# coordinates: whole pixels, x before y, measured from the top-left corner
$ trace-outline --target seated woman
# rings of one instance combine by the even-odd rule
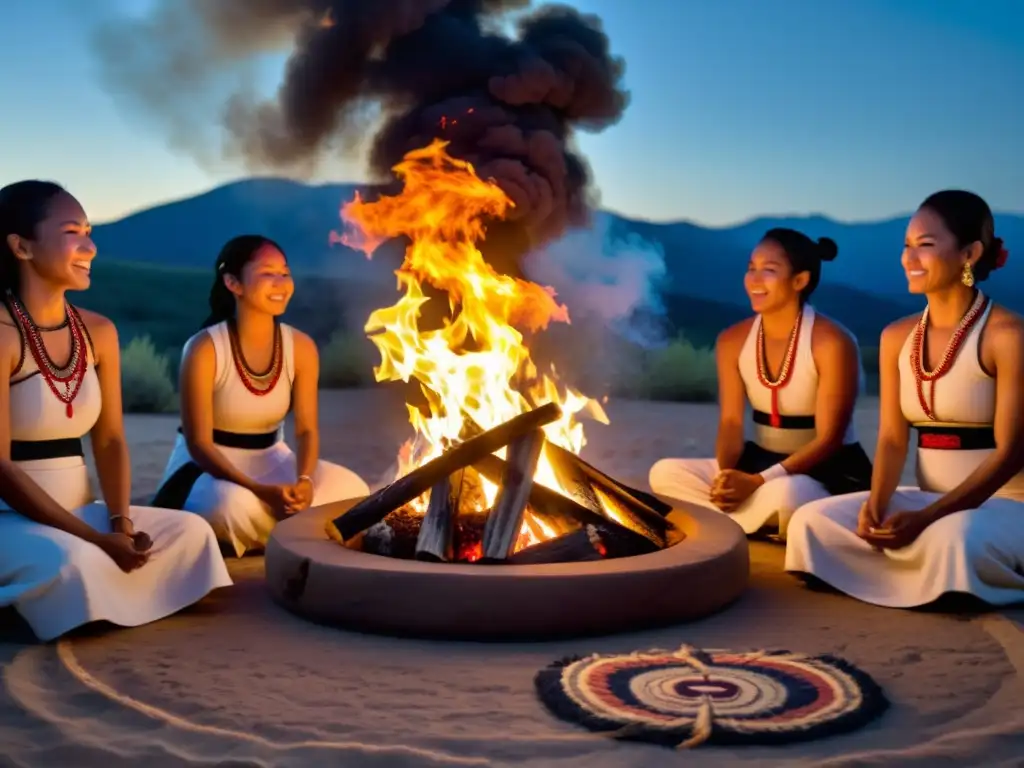
[[[232,584],[210,526],[193,515],[130,505],[130,469],[121,408],[120,351],[116,329],[108,319],[66,303],[65,292],[87,290],[96,249],[90,237],[90,224],[78,201],[55,183],[24,180],[0,189],[0,284],[4,304],[0,311],[0,592],[0,606],[14,606],[42,641],[51,640],[78,626],[102,620],[123,626],[138,626],[167,616],[201,599],[213,589]],[[105,502],[94,501],[81,440],[88,433]]]
[[[996,236],[990,207],[977,195],[963,191],[941,191],[928,198],[909,222],[902,260],[911,294],[925,294],[928,303],[922,314],[898,320],[883,331],[880,344],[880,423],[871,491],[819,501],[797,510],[790,524],[785,569],[810,575],[860,600],[891,608],[927,605],[946,593],[969,593],[994,605],[1024,601],[1024,321],[986,297],[975,285],[1004,263],[1007,253]],[[917,430],[917,487],[898,487],[907,454],[910,426]]]
[[[749,535],[774,525],[784,538],[790,514],[803,503],[830,495],[868,488],[872,465],[854,435],[851,418],[859,390],[860,372],[859,351],[855,339],[837,323],[817,313],[808,302],[819,282],[822,261],[832,261],[838,253],[835,243],[826,237],[816,242],[792,229],[771,229],[753,251],[744,282],[755,316],[722,331],[716,343],[720,414],[715,459],[662,459],[651,468],[649,482],[656,493],[728,512]],[[753,411],[753,441],[745,441],[745,413],[748,403]]]
[[[367,484],[349,469],[319,460],[318,401],[319,357],[313,339],[277,320],[287,307],[295,288],[285,255],[275,243],[259,235],[243,235],[230,240],[218,255],[209,302],[211,313],[202,330],[186,343],[180,374],[182,426],[153,505],[192,511],[209,520],[219,539],[240,557],[248,550],[262,549],[276,521],[305,508],[369,494]],[[290,408],[294,408],[297,455],[284,443],[282,424]]]

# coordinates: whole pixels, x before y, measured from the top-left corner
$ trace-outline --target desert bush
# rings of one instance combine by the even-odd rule
[[[666,347],[653,353],[648,363],[648,398],[654,400],[664,400],[701,402],[714,401],[717,396],[717,375],[715,357],[712,349],[695,346],[681,335]]]
[[[711,348],[697,347],[684,337],[680,336],[665,347],[645,351],[635,367],[619,379],[614,389],[619,396],[641,399],[669,401],[704,402],[714,401],[717,396],[717,376],[714,352]]]
[[[320,351],[320,385],[324,388],[338,389],[362,387],[373,383],[373,360],[372,355],[374,348],[371,342],[363,336],[339,329],[333,333],[329,341]]]
[[[165,413],[177,411],[178,404],[174,385],[170,370],[170,361],[165,355],[159,354],[149,336],[134,337],[122,351],[121,355],[123,408],[126,413]]]

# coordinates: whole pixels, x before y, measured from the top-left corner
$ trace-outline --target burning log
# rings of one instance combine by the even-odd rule
[[[594,526],[589,525],[544,541],[524,549],[510,556],[506,562],[510,564],[544,564],[601,560],[605,555],[605,548],[600,534]]]
[[[658,499],[659,509],[652,507],[633,495],[617,482],[572,453],[556,445],[547,443],[546,456],[550,462],[559,483],[578,503],[608,520],[628,528],[644,536],[659,547],[666,546],[668,532],[673,526],[659,510],[663,504]]]
[[[553,462],[562,459],[569,463],[578,465],[583,474],[589,478],[592,485],[600,488],[610,495],[614,495],[622,498],[623,502],[637,508],[643,516],[649,518],[653,513],[663,518],[672,511],[672,506],[653,495],[628,486],[610,477],[585,461],[580,457],[556,445],[552,445],[546,456]]]
[[[462,472],[462,480],[454,518],[453,538],[454,560],[460,562],[476,562],[482,557],[482,547],[483,533],[489,511],[482,476],[471,467],[466,467]]]
[[[514,441],[510,444],[498,496],[488,517],[483,536],[483,560],[490,562],[505,561],[513,552],[519,536],[538,461],[545,442],[544,433],[538,429]]]
[[[392,511],[410,502],[456,471],[474,463],[483,457],[507,445],[514,440],[561,417],[561,408],[553,402],[520,415],[458,445],[367,497],[327,524],[335,529],[342,539],[347,541],[381,520]]]
[[[445,478],[431,489],[428,507],[419,530],[415,551],[416,559],[440,562],[451,561],[453,554],[453,521],[457,508],[464,470],[460,470],[454,474]]]
[[[533,482],[529,495],[529,506],[536,515],[543,518],[563,519],[570,518],[581,524],[594,524],[602,522],[606,519],[602,514],[598,514],[574,500],[554,490]],[[478,472],[492,482],[500,483],[505,472],[506,462],[499,457],[492,455],[487,455],[472,465]]]
[[[476,563],[482,558],[482,539],[487,517],[487,510],[472,510],[465,513],[461,513],[456,517],[454,538],[455,546],[455,562]]]
[[[547,538],[560,536],[577,530],[584,524],[572,516],[559,512],[551,515],[545,510],[540,510],[528,504],[527,513],[529,521],[528,528],[532,530],[539,528]]]
[[[422,524],[422,515],[407,505],[389,513],[379,522],[366,529],[358,547],[362,552],[402,559],[412,559],[415,555],[417,538]]]
[[[609,559],[638,556],[655,552],[662,548],[647,537],[620,524],[609,521],[605,521],[595,527],[604,548],[604,556]]]

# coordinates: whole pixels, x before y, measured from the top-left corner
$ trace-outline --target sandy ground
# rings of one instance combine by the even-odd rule
[[[689,625],[598,639],[510,645],[428,642],[373,637],[311,625],[272,605],[264,589],[260,557],[230,563],[237,585],[170,619],[133,630],[90,629],[58,644],[34,645],[15,624],[0,632],[4,687],[0,695],[0,766],[135,766],[142,758],[155,766],[390,766],[451,765],[623,768],[687,765],[1024,766],[1024,610],[964,616],[874,608],[834,594],[807,591],[781,571],[782,547],[754,542],[750,590],[736,605],[716,616]],[[785,649],[841,655],[876,677],[894,703],[882,720],[856,733],[808,744],[774,748],[701,748],[684,755],[663,748],[615,742],[552,718],[534,696],[532,678],[536,670],[567,654],[629,651],[686,643],[704,647]],[[625,481],[645,487],[649,464],[665,455],[702,456],[712,452],[716,413],[712,406],[614,402],[608,407],[612,427],[593,426],[584,457]],[[407,430],[397,393],[359,391],[323,395],[324,457],[356,469],[373,485],[388,469]],[[136,473],[134,488],[139,495],[153,492],[178,424],[173,417],[130,417],[127,423]],[[868,400],[857,412],[858,431],[868,450],[874,445],[875,405]]]

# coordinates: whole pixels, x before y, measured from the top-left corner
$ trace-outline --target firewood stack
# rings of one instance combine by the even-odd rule
[[[682,536],[666,517],[671,507],[652,495],[624,486],[565,449],[546,441],[541,427],[560,418],[561,410],[551,402],[486,431],[481,431],[364,499],[327,524],[327,535],[341,543],[373,554],[437,562],[474,562],[498,564],[529,564],[596,560],[650,553],[674,543]],[[551,464],[563,493],[533,481],[542,454]],[[481,478],[496,484],[499,490],[493,504],[487,506]],[[415,509],[412,502],[429,493],[425,512]],[[506,461],[493,454],[506,447]],[[534,535],[524,536],[524,527]]]

